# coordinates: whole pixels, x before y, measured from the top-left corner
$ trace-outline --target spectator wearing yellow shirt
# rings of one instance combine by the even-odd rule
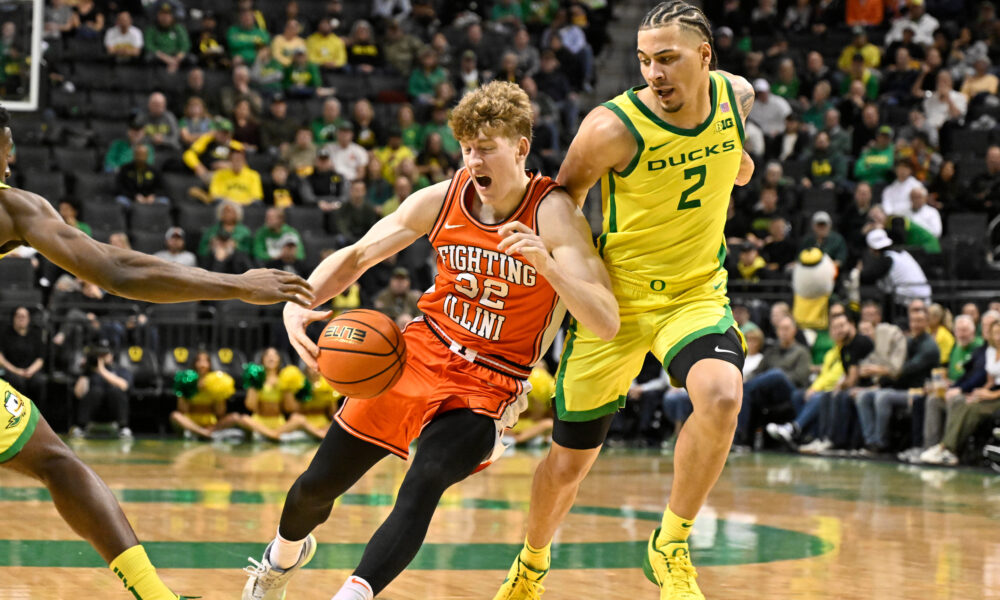
[[[867,35],[863,27],[859,25],[852,29],[854,36],[852,43],[844,48],[838,60],[838,68],[844,72],[850,72],[853,58],[855,54],[861,54],[864,59],[865,66],[870,69],[877,69],[881,61],[881,49],[868,41]]]
[[[402,144],[402,135],[398,128],[395,128],[390,131],[387,145],[374,151],[375,156],[383,166],[382,173],[384,179],[390,183],[394,183],[397,166],[404,160],[408,158],[415,161],[416,157],[412,149]]]
[[[347,56],[346,47],[342,39],[333,33],[332,24],[329,19],[320,19],[317,25],[317,30],[306,39],[306,49],[309,62],[317,65],[320,69],[333,71],[340,70],[347,64]]]
[[[289,67],[292,63],[295,52],[299,50],[306,52],[306,41],[299,34],[301,26],[296,19],[291,19],[286,22],[282,33],[274,38],[271,44],[271,48],[274,59],[281,63],[283,67]]]
[[[182,157],[185,164],[203,181],[207,183],[211,181],[213,171],[228,165],[231,153],[244,151],[243,144],[232,139],[233,131],[233,125],[231,121],[223,117],[216,117],[213,121],[213,132],[205,134],[198,138],[184,153]]]
[[[952,351],[955,345],[955,337],[951,331],[951,328],[953,323],[951,314],[940,304],[935,303],[928,306],[929,331],[934,338],[940,350],[941,356],[941,364],[947,366],[951,358]]]
[[[222,199],[229,200],[241,205],[247,205],[263,200],[263,190],[261,178],[258,172],[247,166],[245,153],[241,150],[236,150],[230,153],[230,166],[219,169],[213,173],[209,190],[209,196],[213,201]]]

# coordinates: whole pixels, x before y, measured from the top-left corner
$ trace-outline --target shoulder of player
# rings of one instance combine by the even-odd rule
[[[751,83],[744,77],[720,70],[717,72],[729,81],[738,104],[741,116],[746,118],[753,106],[755,96],[755,92]]]
[[[633,139],[622,119],[610,108],[602,104],[592,109],[581,123],[576,137],[584,136],[587,141],[596,144],[605,144],[620,141],[631,142]]]
[[[576,214],[581,212],[565,188],[560,186],[551,190],[540,202],[537,209],[537,221],[539,235],[543,238],[550,238],[574,226],[574,218]]]
[[[405,222],[407,226],[422,233],[430,232],[438,218],[443,207],[452,181],[449,179],[421,189],[413,193],[402,202],[398,210],[392,214]]]

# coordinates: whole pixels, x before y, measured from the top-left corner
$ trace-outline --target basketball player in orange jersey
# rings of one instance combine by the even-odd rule
[[[687,542],[694,520],[723,469],[732,442],[741,401],[745,345],[728,304],[724,228],[733,185],[747,183],[754,165],[743,149],[743,124],[754,102],[754,92],[745,79],[716,71],[710,24],[698,8],[681,0],[666,0],[649,9],[637,33],[637,56],[646,85],[633,88],[594,109],[583,121],[561,167],[558,180],[581,206],[590,188],[601,180],[605,227],[598,244],[621,310],[620,332],[611,343],[604,341],[584,323],[571,323],[557,377],[552,448],[535,472],[525,544],[493,600],[537,600],[544,590],[542,582],[550,567],[549,544],[572,505],[580,484],[597,457],[615,412],[624,404],[629,387],[650,351],[658,358],[676,386],[686,386],[694,411],[679,433],[674,454],[673,480],[662,524],[648,539],[644,572],[660,589],[660,600],[703,600]]]
[[[367,600],[382,591],[410,562],[420,547],[442,492],[503,452],[498,432],[514,423],[523,406],[530,369],[546,349],[562,318],[561,302],[579,320],[605,339],[614,338],[620,321],[606,271],[594,248],[588,223],[568,195],[549,178],[524,172],[532,130],[530,99],[517,85],[495,81],[467,94],[453,111],[449,122],[462,148],[465,165],[452,179],[413,193],[393,214],[380,221],[357,243],[330,256],[311,274],[317,305],[341,293],[369,269],[426,234],[437,255],[438,272],[433,286],[418,302],[423,314],[403,331],[408,354],[403,375],[391,390],[373,399],[347,399],[309,467],[290,488],[276,537],[249,571],[243,599],[283,599],[289,578],[312,558],[317,546],[311,532],[329,517],[334,501],[380,460],[391,453],[407,459],[411,442],[420,436],[419,448],[400,488],[392,512],[371,539],[355,572],[334,596],[334,600]],[[331,316],[288,304],[283,317],[293,345],[310,368],[316,365],[317,346],[304,334],[307,323]]]
[[[13,145],[9,113],[0,106],[0,257],[21,245],[29,245],[63,269],[114,294],[138,300],[160,302],[237,299],[257,304],[291,301],[311,305],[312,291],[302,279],[278,270],[253,270],[240,275],[228,275],[184,267],[144,254],[99,243],[74,227],[67,225],[46,200],[34,194],[8,186],[5,182],[9,175],[8,160]],[[41,481],[47,488],[60,515],[82,537],[94,547],[137,600],[177,600],[178,596],[169,590],[159,578],[112,492],[56,435],[31,400],[0,379],[0,465]]]

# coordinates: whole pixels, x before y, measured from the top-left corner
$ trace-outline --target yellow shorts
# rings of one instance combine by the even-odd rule
[[[327,414],[318,413],[305,414],[306,422],[312,426],[319,428],[325,428],[330,426],[332,422]]]
[[[563,351],[556,381],[555,405],[559,420],[577,422],[594,420],[614,412],[624,406],[629,387],[640,371],[647,353],[652,352],[668,372],[671,361],[681,350],[696,339],[712,334],[723,334],[731,328],[739,330],[733,318],[726,292],[726,272],[721,270],[706,283],[678,291],[656,291],[657,285],[623,280],[620,276],[612,279],[612,288],[619,303],[621,322],[619,333],[612,341],[605,342],[580,323],[572,321]]]
[[[187,415],[195,424],[204,427],[212,427],[216,425],[218,421],[217,417],[214,413],[206,412],[192,412]]]
[[[281,415],[265,416],[256,413],[251,415],[252,419],[268,428],[276,430],[283,426],[286,422],[285,417]]]
[[[39,411],[32,401],[17,391],[6,381],[0,380],[0,463],[10,460],[18,454],[34,433],[39,417]]]

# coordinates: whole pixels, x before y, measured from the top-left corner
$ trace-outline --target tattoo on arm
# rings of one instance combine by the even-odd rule
[[[740,105],[740,111],[744,121],[748,118],[754,103],[755,97],[755,91],[749,86],[740,90],[738,97],[738,101]]]

